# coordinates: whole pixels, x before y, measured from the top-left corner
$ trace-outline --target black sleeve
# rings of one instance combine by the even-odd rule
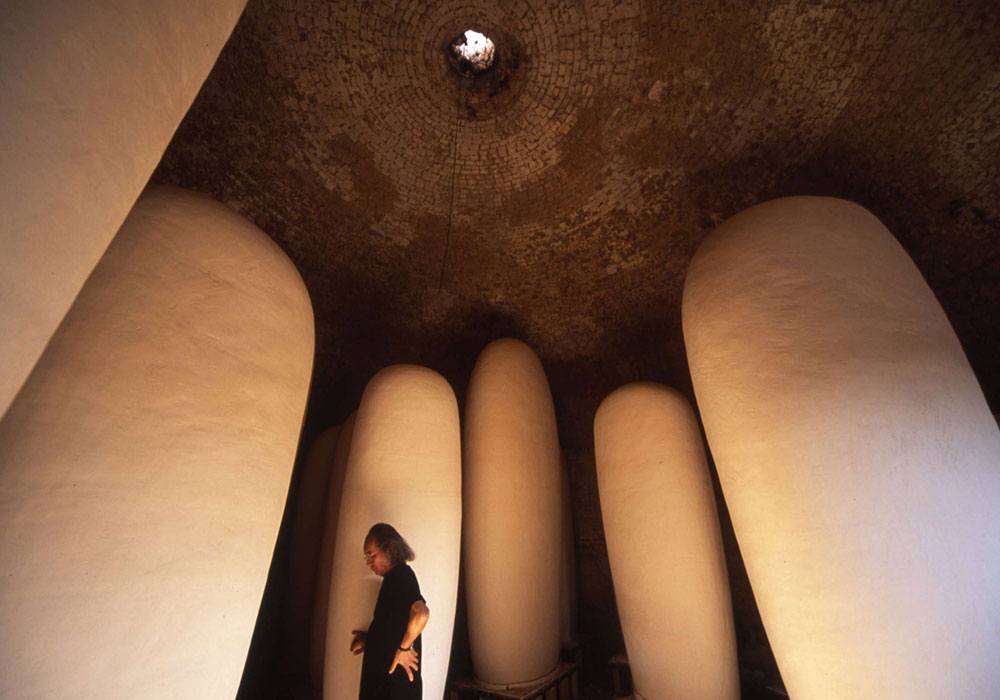
[[[418,582],[414,572],[407,565],[401,587],[401,595],[407,606],[408,607],[418,600],[426,602],[421,594]]]

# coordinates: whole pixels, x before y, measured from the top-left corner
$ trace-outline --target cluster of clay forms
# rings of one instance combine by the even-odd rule
[[[560,461],[553,405],[541,363],[525,343],[505,338],[484,348],[473,372],[460,454],[457,409],[450,387],[438,374],[418,366],[394,366],[380,372],[370,381],[356,415],[341,431],[334,450],[329,433],[322,433],[312,448],[303,480],[315,462],[333,472],[317,586],[312,658],[325,647],[325,669],[312,671],[312,683],[327,699],[356,697],[361,662],[344,651],[352,629],[366,629],[380,581],[361,566],[357,555],[368,527],[375,522],[390,522],[402,532],[419,555],[413,565],[433,616],[424,633],[422,668],[426,695],[442,695],[450,653],[457,583],[460,537],[466,569],[469,628],[475,675],[491,687],[516,687],[551,673],[558,660],[561,630],[568,641],[574,637],[576,595],[572,553],[572,524],[568,506],[568,482]],[[342,488],[336,484],[341,463],[345,466]],[[303,507],[296,518],[309,517],[309,508]],[[306,507],[312,499],[304,495],[300,502]]]
[[[567,478],[561,486],[554,392],[575,486],[576,535],[589,624],[604,644],[618,633],[598,508],[602,508],[624,634],[641,696],[732,697],[734,655],[716,518],[691,410],[668,388],[631,385],[608,398],[594,424],[599,486],[590,470],[590,418],[607,391],[643,376],[694,389],[747,569],[789,691],[806,698],[1000,696],[997,636],[1000,542],[994,522],[1000,437],[937,292],[992,399],[997,395],[1000,150],[996,44],[1000,16],[988,2],[956,10],[938,1],[661,3],[632,0],[403,0],[393,3],[278,0],[252,3],[237,25],[244,1],[9,2],[2,9],[0,108],[0,631],[0,697],[229,697],[237,690],[281,514],[316,349],[315,398],[329,414],[346,415],[373,374],[355,418],[319,441],[303,472],[299,521],[291,534],[286,653],[333,697],[354,698],[359,660],[344,653],[350,629],[367,624],[378,581],[366,576],[358,554],[365,530],[379,519],[397,525],[420,554],[414,566],[433,611],[424,646],[426,694],[440,696],[447,664],[461,547],[468,578],[469,632],[475,674],[489,685],[520,685],[555,666],[560,639],[573,637]],[[492,62],[455,70],[454,40],[472,27],[493,40]],[[657,660],[650,622],[691,630],[693,610],[703,617],[697,644],[670,639],[671,663]],[[715,226],[752,203],[796,192],[825,192],[862,201],[897,232],[899,244],[866,209],[835,199],[771,201]],[[462,390],[476,350],[506,334],[526,339],[546,364],[520,341],[502,340],[483,349],[468,386],[464,440],[450,383]],[[656,524],[661,563],[635,573],[645,543],[635,513]],[[215,197],[157,188],[138,198],[162,155],[154,182],[183,185]],[[666,566],[688,589],[656,587],[647,577]],[[316,347],[310,298],[318,305]],[[402,356],[436,369],[396,364]]]

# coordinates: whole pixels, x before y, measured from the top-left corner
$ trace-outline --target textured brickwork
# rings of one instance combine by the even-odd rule
[[[689,257],[716,223],[754,203],[786,194],[824,194],[856,200],[882,218],[917,262],[951,318],[994,409],[1000,409],[1000,256],[1000,5],[994,2],[801,2],[797,1],[670,3],[634,0],[389,1],[250,0],[247,11],[153,178],[210,193],[240,210],[274,237],[300,268],[316,305],[318,350],[310,430],[334,423],[354,407],[369,376],[390,362],[421,362],[446,374],[462,398],[472,364],[486,342],[509,333],[537,349],[551,378],[564,446],[571,448],[582,577],[588,577],[581,601],[609,646],[615,644],[613,624],[597,620],[611,605],[593,476],[591,422],[600,399],[625,381],[661,380],[690,394],[680,326],[680,294]],[[497,43],[497,69],[480,80],[461,80],[449,70],[445,48],[468,27],[484,32]],[[737,616],[747,640],[762,635],[745,582],[735,577]]]

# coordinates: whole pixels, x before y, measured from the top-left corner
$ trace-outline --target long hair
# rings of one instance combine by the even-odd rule
[[[410,561],[415,560],[415,553],[406,541],[393,526],[385,523],[377,523],[370,528],[365,541],[373,539],[379,548],[388,555],[393,567],[399,564]]]

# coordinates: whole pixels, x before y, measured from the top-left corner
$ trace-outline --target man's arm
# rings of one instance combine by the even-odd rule
[[[394,659],[389,670],[389,674],[393,673],[397,666],[401,666],[406,672],[411,682],[413,681],[413,673],[418,667],[418,659],[416,651],[411,647],[423,631],[429,618],[429,609],[423,600],[416,600],[411,607],[408,624],[401,642],[395,653]]]

